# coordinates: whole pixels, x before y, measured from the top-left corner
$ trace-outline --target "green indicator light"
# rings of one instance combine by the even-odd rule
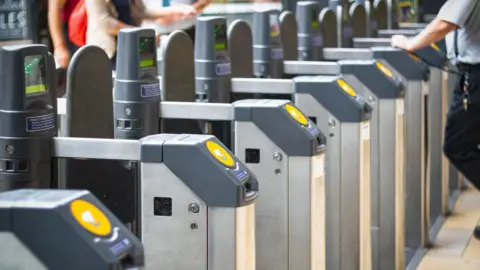
[[[151,67],[155,65],[155,61],[152,59],[147,59],[149,60],[144,60],[140,61],[140,68]]]
[[[222,25],[218,26],[217,25],[214,29],[215,34],[219,32],[219,30],[224,26]]]
[[[226,45],[224,44],[215,44],[215,49],[218,50],[222,50],[226,49]]]
[[[26,89],[26,94],[32,94],[44,92],[46,91],[46,85],[44,84],[39,84],[37,85],[27,86]]]

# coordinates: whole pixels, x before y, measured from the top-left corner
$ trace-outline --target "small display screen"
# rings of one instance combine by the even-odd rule
[[[46,69],[45,57],[41,55],[33,55],[29,56],[25,56],[24,61],[25,90],[26,96],[30,96],[42,94],[48,90],[46,82],[46,72],[45,67]]]
[[[277,14],[270,14],[269,18],[270,28],[270,36],[273,37],[279,36],[280,32],[279,25],[279,19]]]
[[[318,7],[313,7],[311,10],[311,26],[315,28],[317,28],[319,26],[318,17]]]
[[[146,68],[155,67],[156,65],[156,56],[155,58],[156,43],[155,39],[151,37],[146,37],[148,38],[140,38],[139,43],[139,52],[140,60],[139,64],[140,68]]]
[[[226,25],[224,24],[216,24],[214,27],[215,48],[216,51],[220,51],[228,49],[227,48],[227,34]]]
[[[343,13],[342,15],[343,21],[347,21],[348,19],[348,10],[349,4],[344,4],[342,8]]]

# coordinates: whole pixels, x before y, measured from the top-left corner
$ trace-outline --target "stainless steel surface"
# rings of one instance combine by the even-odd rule
[[[356,48],[368,49],[372,47],[388,47],[393,50],[399,50],[391,47],[391,39],[389,38],[354,38],[353,41],[353,47]]]
[[[203,269],[213,270],[234,269],[238,269],[235,267],[237,258],[236,241],[236,235],[238,228],[236,228],[235,215],[236,208],[214,208],[208,207],[207,237],[208,242],[206,250],[208,255],[208,267]],[[178,267],[178,263],[173,267],[168,269],[200,269],[198,268],[188,268]],[[189,257],[186,253],[184,257]]]
[[[325,226],[325,155],[321,154],[313,157],[291,157],[288,170],[289,176],[289,244],[290,248],[289,269],[294,270],[326,270],[325,259],[326,261],[325,242],[326,235]],[[310,254],[305,254],[305,246],[310,248]],[[309,257],[308,262],[303,259]]]
[[[285,158],[280,161],[276,161],[272,158],[261,158],[261,162],[257,164],[250,163],[246,163],[249,169],[256,175],[262,190],[262,195],[257,198],[256,205],[256,265],[258,269],[269,269],[288,270],[289,260],[289,214],[288,209],[289,203],[288,196],[289,192],[288,165],[289,159]],[[259,149],[261,156],[269,157],[275,152],[281,153],[284,157],[289,157],[266,136],[257,126],[250,122],[235,122],[235,155],[242,161],[246,160],[245,148]],[[304,262],[310,261],[308,257],[305,257]],[[305,256],[309,255],[309,252],[305,252]],[[279,174],[274,170],[279,170]],[[306,249],[307,245],[302,248]]]
[[[323,53],[324,59],[327,60],[335,60],[348,59],[352,60],[359,59],[372,59],[373,57],[373,53],[370,49],[364,48],[366,49],[356,48],[324,48]]]
[[[437,68],[430,68],[430,76],[429,85],[430,91],[428,97],[428,144],[428,158],[427,169],[430,197],[430,226],[433,226],[437,219],[443,219],[443,215],[447,214],[448,210],[448,168],[449,164],[444,156],[442,151],[443,145],[444,132],[448,103],[448,83],[444,78],[444,72]]]
[[[423,82],[406,82],[405,112],[406,122],[406,168],[407,166],[406,176],[406,246],[413,249],[423,249],[428,243],[428,219],[429,217],[427,205],[427,186],[425,170],[426,153],[425,148],[425,114],[424,97],[429,85]]]
[[[332,117],[330,113],[313,98],[307,94],[295,94],[295,103],[307,117],[316,117],[316,124],[327,136],[328,151],[326,155],[326,218],[326,269],[333,270],[344,270],[359,269],[371,270],[371,263],[368,258],[371,258],[371,251],[370,232],[371,226],[370,191],[371,186],[370,179],[370,144],[364,152],[368,157],[362,156],[362,134],[360,130],[361,123],[342,123]],[[336,121],[337,125],[329,125],[331,121]]]
[[[262,157],[259,164],[245,163],[259,179],[259,184],[262,188],[262,195],[256,200],[256,269],[295,270],[325,270],[325,238],[324,169],[324,158],[323,154],[313,157],[290,157],[276,145],[254,124],[249,122],[235,122],[235,154],[242,161],[246,160],[245,149],[259,149]]]
[[[140,168],[142,177],[140,190],[141,212],[141,239],[145,249],[146,269],[190,269],[207,270],[208,256],[208,215],[207,206],[179,179],[163,164],[151,163],[142,163]],[[154,216],[154,197],[164,197],[172,199],[172,216]],[[224,239],[225,243],[224,247],[227,253],[223,255],[231,258],[234,252],[231,233],[225,232]],[[200,207],[199,213],[194,215],[189,213],[187,206],[192,203],[197,203]],[[191,230],[191,224],[196,224],[197,229]],[[234,269],[226,264],[224,269]]]
[[[140,160],[140,145],[139,141],[133,140],[100,139],[85,138],[57,137],[53,137],[52,157],[65,158],[92,159],[119,160],[136,161]]]
[[[335,75],[340,74],[340,66],[336,62],[316,61],[284,61],[284,73],[294,75],[304,75],[309,74],[307,75],[326,74],[331,74]]]
[[[186,119],[203,120],[230,121],[234,119],[234,110],[232,104],[216,103],[207,103],[177,102],[171,102],[162,101],[160,104],[160,108],[159,117],[166,119]]]
[[[242,78],[232,78],[232,87],[231,91],[234,93],[245,93],[268,94],[293,94],[293,84],[291,80],[287,79],[272,79]]]
[[[404,256],[405,232],[405,152],[405,136],[404,99],[398,99],[396,100],[380,100],[377,109],[377,114],[371,118],[378,118],[372,121],[372,130],[375,122],[375,133],[372,131],[372,143],[376,144],[377,151],[371,154],[373,156],[378,155],[379,164],[378,168],[378,177],[376,177],[376,190],[372,191],[376,202],[374,211],[378,211],[378,219],[376,224],[378,228],[376,240],[376,267],[372,268],[377,270],[388,269],[403,270],[406,264]]]
[[[371,183],[372,225],[371,229],[372,239],[372,269],[377,270],[387,269],[398,270],[403,270],[405,265],[404,258],[404,219],[405,211],[404,198],[405,164],[404,99],[380,99],[354,76],[350,75],[344,75],[345,79],[358,93],[368,100],[373,109],[371,124]]]

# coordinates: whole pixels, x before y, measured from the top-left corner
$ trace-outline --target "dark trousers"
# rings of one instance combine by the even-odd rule
[[[468,105],[467,110],[464,109],[463,102],[464,96],[463,87],[466,76],[464,75],[459,76],[453,95],[447,118],[445,131],[444,152],[446,156],[450,161],[476,188],[480,190],[480,152],[479,148],[480,142],[480,67],[472,67],[460,66],[460,72],[468,72],[468,90],[470,103]]]

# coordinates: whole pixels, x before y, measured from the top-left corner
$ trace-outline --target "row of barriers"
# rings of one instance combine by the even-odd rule
[[[21,259],[0,251],[0,266],[28,264],[29,269],[110,269],[114,266],[126,269],[200,269],[219,270],[288,269],[292,270],[413,269],[418,263],[462,187],[461,178],[441,154],[441,132],[449,94],[448,82],[453,79],[441,69],[427,66],[419,57],[448,65],[444,54],[435,45],[413,54],[383,46],[389,40],[351,36],[349,42],[356,48],[328,47],[325,43],[336,40],[339,32],[338,14],[313,2],[298,2],[297,18],[292,13],[267,10],[254,13],[252,26],[240,19],[228,25],[223,17],[205,17],[197,20],[195,46],[183,31],[175,31],[165,40],[158,56],[154,31],[149,29],[124,29],[119,33],[116,74],[112,77],[110,60],[103,50],[94,46],[83,47],[73,57],[67,73],[67,91],[64,97],[56,98],[54,59],[42,45],[7,46],[0,49],[0,60],[4,76],[0,85],[1,149],[0,183],[3,191],[22,188],[87,189],[99,199],[83,199],[97,207],[75,201],[87,193],[64,193],[49,204],[24,191],[4,194],[37,203],[17,203],[19,208],[30,209],[31,221],[55,209],[68,224],[60,223],[57,213],[37,228],[26,229],[9,225],[4,230],[20,239],[11,238],[9,243],[23,244]],[[96,260],[77,260],[79,252],[89,255]],[[55,236],[67,241],[44,244]],[[331,14],[332,20],[320,20],[322,14]],[[42,228],[51,225],[50,233],[42,235]]]

